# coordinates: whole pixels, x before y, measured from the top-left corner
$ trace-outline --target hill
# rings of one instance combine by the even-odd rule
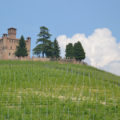
[[[61,64],[57,62],[44,62],[22,61],[0,61],[0,120],[119,120],[120,116],[120,77],[97,69],[92,67],[83,65],[67,64]]]

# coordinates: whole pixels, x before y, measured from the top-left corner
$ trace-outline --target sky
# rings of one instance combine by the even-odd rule
[[[37,35],[40,31],[40,26],[44,26],[48,27],[52,35],[51,40],[57,39],[59,43],[61,50],[61,56],[64,57],[65,45],[69,43],[69,42],[74,43],[80,41],[85,49],[86,55],[86,61],[91,65],[118,75],[120,75],[120,29],[120,6],[120,0],[0,0],[0,37],[3,33],[7,33],[7,29],[10,27],[14,27],[17,28],[17,36],[19,39],[22,34],[25,38],[29,36],[31,37],[31,53],[36,44]]]

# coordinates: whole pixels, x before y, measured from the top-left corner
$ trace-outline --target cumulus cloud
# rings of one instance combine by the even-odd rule
[[[111,70],[114,65],[114,69],[119,67],[120,69],[119,64],[118,66],[115,64],[112,63],[115,61],[119,61],[120,61],[120,43],[118,43],[116,42],[116,38],[112,36],[112,32],[108,29],[106,28],[102,28],[104,29],[96,29],[92,34],[87,37],[86,38],[85,34],[75,34],[73,37],[69,38],[65,35],[58,36],[57,38],[59,45],[61,49],[61,56],[64,57],[65,55],[65,49],[67,44],[69,43],[73,43],[73,44],[79,41],[81,42],[85,50],[86,54],[86,61],[89,61],[89,64],[96,67],[105,69],[103,68],[108,65],[110,66],[109,70],[110,68]],[[111,72],[112,71],[108,70],[108,66],[106,70],[107,70]],[[118,74],[120,75],[119,72]],[[117,62],[117,64],[119,63]]]
[[[114,74],[119,75],[120,75],[120,61],[114,61],[110,63],[102,68],[103,69]]]

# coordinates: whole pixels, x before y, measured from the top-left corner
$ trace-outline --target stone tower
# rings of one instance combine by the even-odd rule
[[[2,38],[0,38],[0,59],[6,59],[4,60],[11,59],[17,59],[17,57],[15,55],[16,47],[18,46],[19,40],[20,39],[16,38],[16,29],[14,28],[9,28],[8,30],[8,34],[3,34]],[[28,56],[25,58],[30,59],[30,53],[31,43],[31,39],[29,36],[26,41],[25,39],[26,43],[27,50],[28,52]]]

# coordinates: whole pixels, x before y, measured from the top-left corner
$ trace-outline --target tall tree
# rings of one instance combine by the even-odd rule
[[[85,59],[85,53],[81,43],[79,42],[78,42],[74,44],[74,56],[77,61],[81,61],[81,60]]]
[[[46,46],[48,46],[50,41],[49,38],[50,40],[51,34],[49,33],[49,29],[47,27],[43,26],[41,27],[40,28],[40,33],[38,35],[39,39],[38,37],[36,44],[37,42],[37,46],[33,49],[33,53],[38,55],[38,53],[41,54],[42,52],[42,56],[43,58],[46,53]]]
[[[74,56],[73,48],[73,44],[72,43],[68,43],[70,44],[66,45],[66,51],[65,49],[66,55],[65,54],[66,58],[68,58],[72,59]]]
[[[41,50],[42,48],[40,47],[42,46],[38,44],[33,50],[33,54],[37,55],[39,58],[42,50]]]
[[[26,45],[26,43],[23,36],[22,35],[19,41],[19,43],[15,52],[15,56],[19,57],[23,57],[28,56]]]
[[[46,57],[51,58],[53,57],[53,50],[54,52],[53,48],[54,50],[53,46],[53,42],[49,41],[45,48]]]
[[[58,58],[60,57],[60,48],[57,40],[55,39],[53,43],[53,48],[54,46],[53,51],[53,57],[57,59]]]

